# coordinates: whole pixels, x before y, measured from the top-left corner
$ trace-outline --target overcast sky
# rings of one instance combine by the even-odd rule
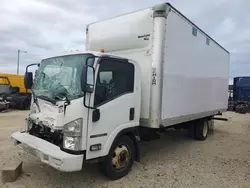
[[[64,52],[66,50],[84,50],[85,38],[85,30],[86,24],[132,11],[148,7],[166,1],[162,0],[125,0],[123,1],[113,0],[35,0],[1,0],[0,11],[0,72],[16,72],[17,53],[17,49],[26,50],[27,54],[21,53],[20,61],[21,67],[20,66],[21,73],[24,73],[24,69],[27,64],[40,62],[43,57]],[[223,46],[231,52],[231,69],[230,73],[232,77],[246,75],[250,75],[250,0],[172,0],[171,3],[185,15],[189,18]]]

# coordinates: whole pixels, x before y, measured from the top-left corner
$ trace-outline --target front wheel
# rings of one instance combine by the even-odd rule
[[[116,180],[121,178],[126,175],[127,175],[133,164],[133,161],[135,157],[135,147],[133,142],[132,139],[127,136],[123,136],[117,140],[112,146],[108,155],[104,161],[100,162],[100,168],[103,173],[108,177],[113,180]]]

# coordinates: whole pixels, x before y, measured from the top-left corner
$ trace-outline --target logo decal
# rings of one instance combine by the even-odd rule
[[[138,36],[138,39],[143,38],[145,40],[149,40],[150,34],[146,34]]]

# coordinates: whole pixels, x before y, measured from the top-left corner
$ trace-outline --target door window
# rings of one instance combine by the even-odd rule
[[[134,65],[130,63],[112,59],[105,59],[100,62],[99,71],[98,73],[96,87],[94,103],[95,106],[99,106],[122,95],[133,92],[134,88]]]
[[[100,83],[103,84],[108,84],[112,79],[113,78],[113,74],[112,73],[114,72],[110,71],[103,71],[99,73],[100,79]]]

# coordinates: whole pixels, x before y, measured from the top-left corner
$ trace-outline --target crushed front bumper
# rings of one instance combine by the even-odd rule
[[[39,138],[31,135],[27,133],[15,132],[11,136],[15,143],[17,145],[22,149],[34,155],[39,158],[42,162],[47,164],[60,171],[69,172],[76,171],[80,171],[82,168],[84,156],[83,154],[79,155],[74,155],[67,153],[63,151],[57,146],[53,144]]]

